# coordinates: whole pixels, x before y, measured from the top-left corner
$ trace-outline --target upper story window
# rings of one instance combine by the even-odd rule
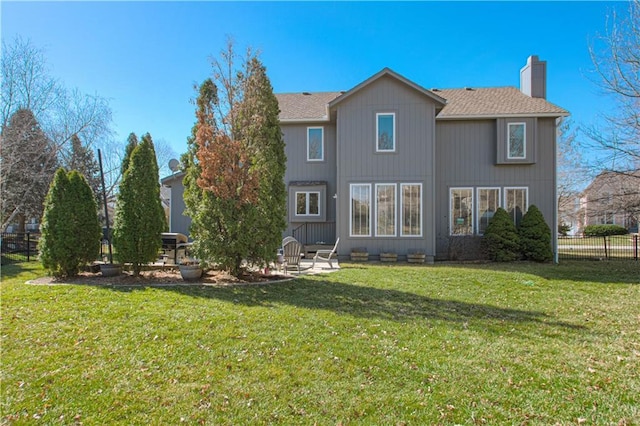
[[[376,113],[376,152],[395,152],[396,148],[395,121],[395,113]]]
[[[307,161],[324,161],[324,136],[323,127],[307,127]]]
[[[526,123],[508,123],[508,136],[507,159],[526,159]]]
[[[320,198],[320,192],[295,192],[295,206],[296,216],[319,216],[320,214],[319,202]]]

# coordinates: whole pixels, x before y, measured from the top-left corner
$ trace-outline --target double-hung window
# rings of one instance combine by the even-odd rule
[[[376,198],[376,213],[375,217],[376,221],[376,236],[396,236],[396,184],[375,184]]]
[[[508,135],[507,158],[510,159],[526,159],[526,123],[508,123]]]
[[[323,127],[307,127],[307,161],[324,161],[324,134]]]
[[[524,187],[513,187],[509,188],[505,188],[505,209],[511,217],[515,225],[518,226],[522,219],[528,208],[528,188]]]
[[[477,188],[477,233],[483,235],[492,217],[500,206],[500,188]]]
[[[450,235],[469,235],[473,234],[473,188],[450,188]]]
[[[422,192],[422,185],[418,183],[403,183],[400,185],[401,191],[401,236],[422,236],[422,200],[421,196]]]
[[[396,126],[395,119],[395,113],[376,113],[376,152],[395,152],[396,148],[396,134],[395,130]]]
[[[319,199],[320,201],[320,193],[313,191],[314,192],[308,191],[310,192],[296,192],[295,195],[296,204],[295,205],[296,216],[320,216]]]
[[[371,236],[371,184],[350,184],[350,236]]]

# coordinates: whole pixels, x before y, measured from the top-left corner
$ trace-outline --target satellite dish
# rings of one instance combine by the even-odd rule
[[[168,164],[169,169],[173,172],[177,172],[180,164],[178,160],[174,159],[171,159]]]

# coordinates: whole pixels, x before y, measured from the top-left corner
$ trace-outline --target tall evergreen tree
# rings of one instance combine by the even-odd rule
[[[101,230],[97,214],[97,207],[94,194],[85,178],[77,171],[66,172],[61,167],[56,173],[49,191],[46,197],[39,244],[40,255],[43,266],[54,276],[76,276],[82,266],[96,259],[99,253]]]
[[[263,265],[274,258],[285,226],[284,145],[278,122],[278,106],[264,67],[251,52],[239,68],[233,61],[236,57],[231,42],[222,56],[222,62],[214,61],[214,79],[208,79],[200,86],[196,112],[197,119],[189,143],[189,152],[182,159],[186,166],[185,187],[185,201],[188,215],[192,218],[191,233],[195,241],[194,248],[195,253],[203,262],[214,263],[237,275],[242,273],[242,262],[246,260],[253,264]]]
[[[251,153],[252,163],[258,177],[258,199],[255,205],[257,210],[253,235],[255,243],[251,248],[249,259],[258,263],[270,260],[281,244],[282,232],[286,227],[286,191],[284,180],[286,165],[285,147],[279,123],[279,107],[264,65],[254,56],[249,60],[244,85],[244,96],[239,108],[240,138],[245,141]]]
[[[138,139],[135,133],[131,132],[127,139],[127,144],[125,149],[125,153],[124,157],[122,161],[121,170],[121,175],[123,176],[129,166],[130,158],[133,151],[139,143]]]
[[[76,170],[84,176],[93,192],[98,202],[100,201],[101,187],[100,172],[99,165],[92,151],[82,144],[82,142],[78,136],[74,134],[71,139],[71,155],[66,166],[67,170]]]
[[[166,229],[166,222],[160,198],[160,192],[158,168],[151,136],[147,133],[133,150],[128,160],[128,166],[124,173],[119,189],[114,226],[113,241],[118,261],[122,263],[131,263],[134,275],[139,275],[141,266],[156,259],[162,243],[160,234]]]
[[[24,231],[25,221],[31,217],[40,218],[43,211],[43,204],[54,175],[58,166],[57,153],[55,148],[49,139],[42,130],[33,113],[27,109],[19,109],[11,117],[8,125],[2,130],[2,147],[0,155],[2,166],[0,170],[0,193],[2,198],[1,209],[3,229],[11,223],[16,222],[20,225],[18,231]]]

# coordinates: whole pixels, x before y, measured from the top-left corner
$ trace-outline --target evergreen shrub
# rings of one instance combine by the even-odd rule
[[[523,218],[518,229],[522,254],[525,259],[540,262],[551,261],[553,257],[551,245],[551,231],[548,225],[547,225],[541,212],[535,205],[530,205]]]
[[[628,232],[628,230],[622,226],[610,224],[603,224],[599,225],[590,225],[586,227],[583,232],[584,236],[601,236],[622,235],[626,235]]]
[[[509,214],[502,208],[498,208],[496,212],[490,221],[484,233],[483,242],[484,248],[489,258],[494,261],[503,262],[518,260],[520,257],[520,249],[518,232]]]

